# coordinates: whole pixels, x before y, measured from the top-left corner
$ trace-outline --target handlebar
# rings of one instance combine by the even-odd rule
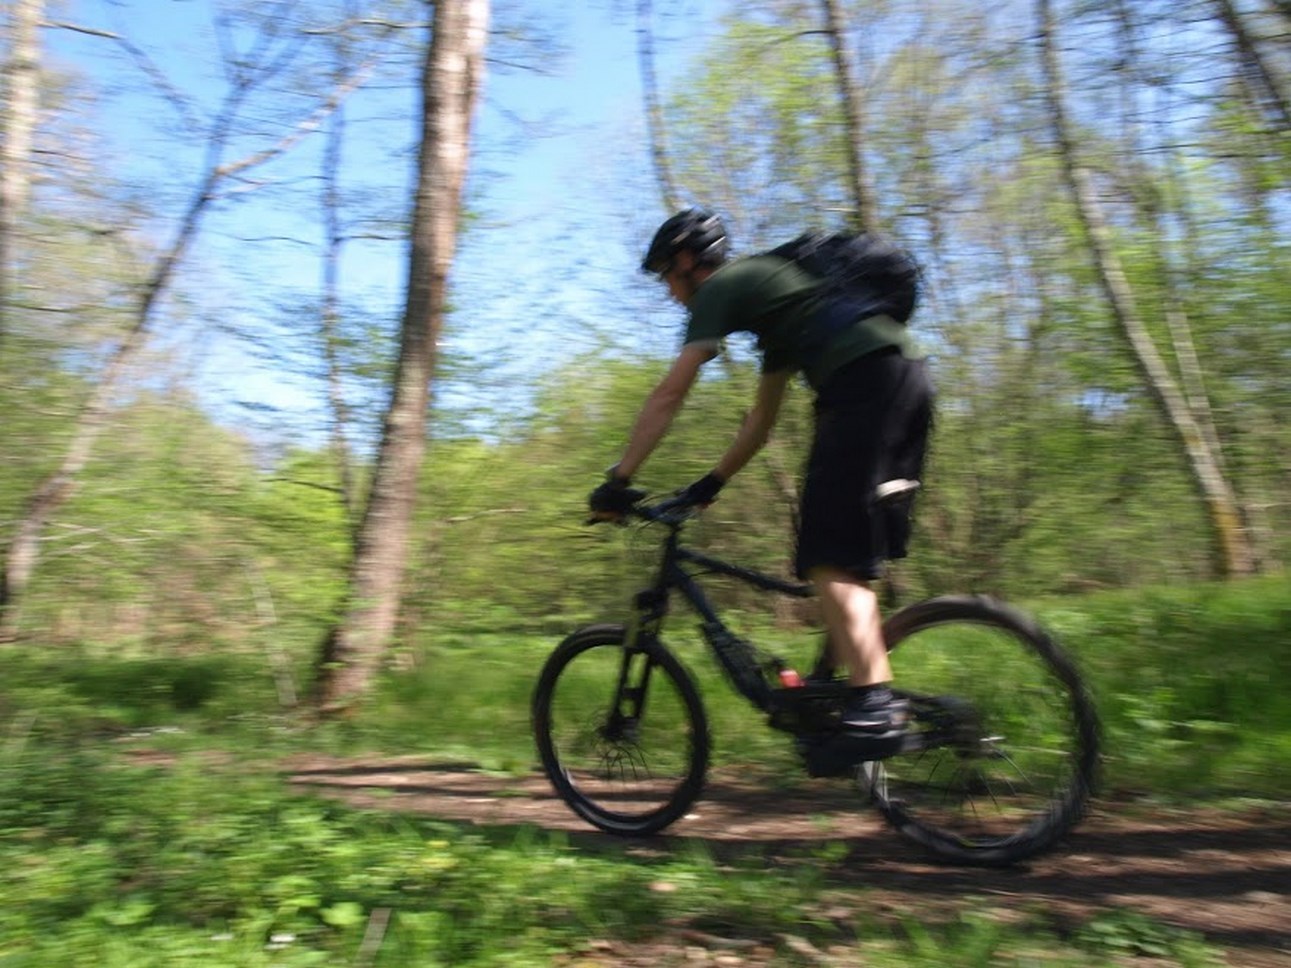
[[[681,494],[676,494],[653,504],[638,503],[631,508],[628,513],[649,522],[666,524],[670,526],[678,526],[702,510],[704,506],[687,501]]]
[[[678,528],[705,507],[689,502],[679,493],[653,503],[646,503],[645,499],[627,509],[622,519],[617,520],[592,517],[588,519],[587,524],[612,523],[625,524],[628,518],[637,518],[646,522],[662,524],[674,528]]]
[[[646,522],[663,524],[672,530],[670,555],[673,561],[685,561],[695,564],[710,573],[732,577],[764,590],[802,598],[812,597],[816,593],[812,585],[788,581],[725,562],[692,549],[675,547],[681,526],[707,506],[690,502],[680,492],[653,503],[647,503],[645,498],[629,508],[614,522],[624,526],[629,518],[636,518]],[[591,518],[588,523],[593,524],[611,520]],[[692,591],[686,594],[698,594]]]

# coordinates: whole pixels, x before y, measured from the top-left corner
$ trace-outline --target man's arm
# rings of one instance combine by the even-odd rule
[[[700,368],[717,354],[717,349],[709,343],[694,343],[684,346],[668,372],[647,398],[639,414],[625,452],[617,467],[617,476],[630,479],[650,455],[667,431],[694,383]]]
[[[753,409],[747,414],[734,441],[715,467],[714,472],[724,483],[747,464],[766,443],[776,422],[792,373],[789,369],[777,372],[763,373],[759,381]]]

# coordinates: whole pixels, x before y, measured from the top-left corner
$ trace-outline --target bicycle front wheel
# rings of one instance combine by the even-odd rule
[[[544,666],[533,699],[533,725],[543,767],[557,794],[580,816],[602,830],[619,835],[643,835],[657,832],[681,817],[700,794],[708,759],[708,728],[700,697],[689,675],[674,656],[654,641],[628,649],[623,626],[593,626],[574,633],[560,644]]]
[[[884,626],[894,674],[894,686],[911,704],[910,752],[864,766],[860,776],[887,822],[945,860],[992,866],[1010,865],[1051,847],[1082,817],[1095,783],[1099,753],[1099,733],[1094,706],[1072,662],[1037,624],[1011,607],[984,597],[945,597],[922,602],[894,614]]]

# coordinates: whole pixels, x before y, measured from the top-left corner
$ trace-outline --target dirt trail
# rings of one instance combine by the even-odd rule
[[[417,813],[489,827],[528,825],[569,832],[581,847],[626,852],[669,851],[682,839],[700,839],[716,857],[755,853],[771,862],[799,847],[837,841],[847,845],[844,859],[827,862],[830,887],[865,889],[871,901],[901,910],[952,908],[968,896],[998,898],[1001,907],[1044,904],[1059,921],[1079,922],[1102,910],[1130,910],[1202,935],[1225,952],[1229,965],[1255,968],[1291,967],[1291,803],[1238,812],[1145,810],[1138,806],[1098,808],[1062,850],[1017,869],[998,871],[956,868],[930,862],[916,848],[900,840],[843,785],[812,785],[793,793],[763,788],[716,775],[692,813],[659,837],[634,841],[600,835],[568,811],[541,776],[512,777],[410,759],[340,760],[315,757],[291,762],[289,780],[358,806]]]

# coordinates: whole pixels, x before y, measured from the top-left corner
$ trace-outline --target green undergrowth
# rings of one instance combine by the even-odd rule
[[[145,766],[103,748],[62,746],[11,752],[0,784],[0,965],[147,968],[154,966],[292,966],[354,964],[402,966],[613,964],[627,951],[656,951],[661,963],[685,964],[685,949],[758,951],[763,964],[811,964],[804,952],[843,951],[851,962],[880,965],[1116,964],[1121,954],[1147,953],[1183,965],[1217,964],[1200,940],[1147,921],[1090,922],[1079,934],[1058,930],[1038,905],[1008,911],[986,898],[966,898],[951,911],[931,915],[873,904],[868,890],[838,886],[849,862],[829,845],[798,848],[771,865],[758,848],[717,860],[699,843],[676,842],[648,851],[603,838],[581,838],[524,827],[485,828],[341,806],[290,790],[258,759],[191,750]]]
[[[1244,582],[1111,593],[1040,604],[1036,610],[1044,622],[1076,657],[1097,700],[1105,734],[1107,791],[1169,798],[1256,797],[1291,800],[1291,776],[1274,764],[1291,762],[1291,582],[1279,577]]]
[[[737,940],[773,964],[811,964],[810,951],[844,950],[843,964],[1126,964],[1145,956],[1178,965],[1218,964],[1203,941],[1140,916],[1113,912],[1074,926],[1054,924],[1042,908],[967,897],[935,916],[875,904],[831,843],[769,862],[757,849],[716,860],[701,845],[676,843],[646,852],[620,842],[517,827],[477,827],[326,803],[283,781],[281,764],[293,753],[412,755],[516,773],[534,769],[527,705],[539,668],[555,642],[530,637],[439,630],[356,718],[320,726],[284,705],[283,683],[263,654],[121,657],[96,649],[9,648],[0,655],[0,967],[52,965],[137,966],[615,964],[618,952],[657,944],[682,953],[694,934]],[[1291,667],[1291,590],[1281,581],[1258,581],[1034,603],[1034,609],[1076,657],[1099,702],[1107,749],[1106,790],[1225,807],[1252,799],[1291,800],[1291,706],[1285,700]],[[679,614],[668,638],[698,678],[711,716],[717,763],[761,770],[772,782],[804,783],[785,742],[732,694]],[[799,662],[810,654],[813,636],[782,632],[742,615],[742,631]]]

